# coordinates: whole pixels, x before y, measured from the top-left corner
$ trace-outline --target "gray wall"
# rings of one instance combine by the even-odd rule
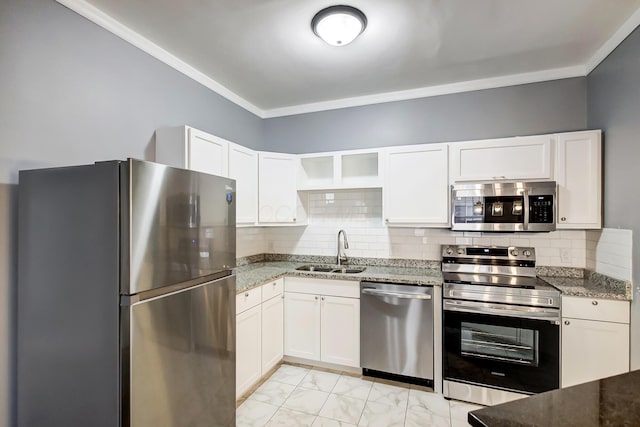
[[[90,163],[98,160],[134,158],[154,159],[153,131],[160,127],[188,124],[255,149],[262,149],[262,120],[167,66],[52,0],[0,0],[0,427],[12,425],[14,395],[13,390],[15,294],[16,270],[16,225],[17,171],[26,168]]]
[[[411,144],[467,140],[581,130],[586,129],[586,78],[574,78],[554,81],[388,103],[297,115],[265,120],[265,143],[268,150],[294,153],[302,153]]]
[[[157,127],[188,124],[252,148],[262,148],[262,120],[52,0],[1,0],[0,8],[0,182],[17,182],[17,169],[37,165],[63,165],[84,163],[99,160],[132,157],[154,160],[153,133]]]
[[[611,228],[633,229],[633,280],[636,290],[632,307],[631,345],[632,369],[640,369],[640,293],[638,289],[640,285],[640,194],[638,187],[640,177],[640,29],[638,28],[604,61],[588,76],[588,127],[593,128],[601,128],[604,132],[604,226]]]

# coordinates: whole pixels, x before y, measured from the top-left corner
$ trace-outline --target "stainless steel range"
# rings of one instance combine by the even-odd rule
[[[535,249],[516,247],[489,247],[444,245],[442,249],[443,295],[443,390],[445,397],[487,405],[497,404],[559,387],[560,343],[560,291],[535,276]]]

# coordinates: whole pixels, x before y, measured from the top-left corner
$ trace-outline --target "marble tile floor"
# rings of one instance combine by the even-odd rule
[[[466,413],[481,407],[462,402],[445,400],[443,396],[421,388],[395,385],[380,381],[306,367],[283,364],[237,407],[236,427],[279,426],[304,426],[321,427],[350,426],[409,427],[427,426],[450,427],[468,426]]]

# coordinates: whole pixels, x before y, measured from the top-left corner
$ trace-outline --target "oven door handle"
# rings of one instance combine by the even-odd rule
[[[415,299],[428,300],[432,299],[432,296],[428,294],[418,294],[398,292],[392,292],[379,290],[375,288],[364,288],[360,291],[364,294],[375,296],[384,297],[391,297],[407,299]]]
[[[444,305],[443,309],[447,311],[454,311],[478,314],[491,314],[509,317],[515,317],[536,320],[542,320],[549,321],[555,324],[559,324],[560,320],[559,310],[555,309],[538,308],[534,307],[527,307],[499,304],[481,303],[469,301],[453,300],[444,300]]]

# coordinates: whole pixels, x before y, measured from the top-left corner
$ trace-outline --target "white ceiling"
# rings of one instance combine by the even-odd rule
[[[180,0],[57,0],[110,30],[176,67],[253,112],[265,117],[467,90],[584,75],[610,52],[640,22],[640,0],[347,0]],[[334,4],[349,4],[362,10],[369,20],[364,33],[351,44],[343,47],[329,46],[314,35],[310,28],[310,20],[318,10]]]

